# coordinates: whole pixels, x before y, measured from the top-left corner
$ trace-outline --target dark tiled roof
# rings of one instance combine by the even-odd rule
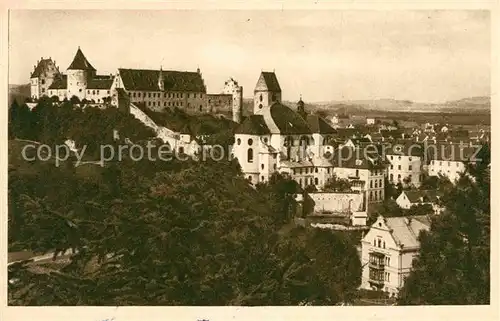
[[[53,89],[67,89],[67,76],[65,75],[61,75],[58,77],[56,77],[48,89],[50,90]]]
[[[385,138],[395,138],[393,139],[401,138],[402,136],[402,131],[396,130],[380,130],[380,134]]]
[[[386,153],[387,155],[391,155],[410,156],[421,157],[424,155],[425,145],[421,143],[415,142],[401,141],[390,145],[390,146],[391,147],[386,149]]]
[[[266,124],[262,115],[251,115],[245,119],[241,125],[236,128],[235,134],[241,134],[262,135],[269,134],[270,131]]]
[[[412,190],[408,191],[404,191],[404,192],[410,201],[411,203],[428,202],[435,202],[437,199],[437,191],[435,190]]]
[[[355,128],[337,128],[337,132],[340,138],[346,139],[347,138],[351,138],[356,135],[357,131]]]
[[[162,70],[162,74],[164,83],[164,91],[176,91],[199,92],[207,93],[201,74],[197,72],[192,72],[176,71]],[[160,70],[123,69],[118,70],[124,85],[127,90],[148,91],[160,91],[158,84],[160,74]]]
[[[311,134],[311,131],[306,121],[297,113],[288,107],[279,103],[275,103],[270,106],[270,114],[274,122],[278,128],[281,134]]]
[[[307,120],[309,127],[313,133],[328,134],[334,134],[338,132],[328,124],[324,119],[317,115],[307,115]]]
[[[71,70],[91,70],[95,71],[96,70],[88,61],[80,49],[79,47],[72,62],[68,68],[66,69]]]
[[[113,79],[110,77],[105,78],[101,77],[96,77],[94,78],[89,80],[89,82],[87,86],[87,89],[110,89],[113,82]]]
[[[265,85],[267,90],[277,92],[281,92],[281,89],[275,73],[273,72],[266,72],[262,71],[259,80],[259,82],[262,77]]]
[[[369,149],[359,149],[348,147],[343,147],[335,150],[332,161],[335,166],[345,168],[368,169],[384,169],[385,160],[382,160],[379,155],[379,151],[375,148]]]
[[[462,161],[464,162],[470,160],[472,156],[476,153],[476,147],[462,147],[458,144],[443,143],[441,144],[431,144],[427,147],[427,151],[429,155],[430,159],[442,161]]]
[[[44,71],[46,71],[51,64],[53,63],[51,59],[42,59],[38,64],[33,72],[31,76],[31,78],[40,77]]]

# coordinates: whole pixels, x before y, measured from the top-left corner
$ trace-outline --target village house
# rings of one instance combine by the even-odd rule
[[[337,178],[347,179],[354,187],[366,193],[367,201],[368,205],[381,202],[385,199],[384,188],[384,177],[386,169],[386,163],[379,155],[377,148],[368,148],[364,149],[348,147],[347,146],[335,150],[333,161],[334,167],[333,171]]]
[[[438,206],[439,197],[436,190],[409,190],[407,191],[402,191],[400,195],[396,198],[396,202],[398,206],[404,209],[409,209],[414,206],[424,205],[428,204],[428,205],[432,206],[433,210],[435,214],[439,214],[441,210],[440,204]]]
[[[439,144],[427,146],[427,151],[430,161],[428,167],[428,172],[429,176],[437,176],[441,175],[449,179],[453,184],[466,169],[466,163],[470,162],[474,163],[473,157],[477,151],[477,147],[469,147],[468,145],[454,144],[448,144]]]
[[[424,147],[420,144],[408,142],[401,144],[396,144],[391,148],[387,149],[386,154],[386,158],[389,163],[387,170],[387,177],[389,182],[396,185],[400,183],[404,186],[412,185],[416,187],[420,186],[423,179],[422,169],[423,167],[423,161]]]
[[[395,217],[384,218],[380,215],[361,241],[362,282],[360,287],[363,289],[375,290],[387,292],[392,297],[397,297],[400,290],[403,286],[406,278],[411,272],[413,259],[419,254],[420,244],[418,237],[421,231],[429,231],[431,223],[428,216],[417,216]]]

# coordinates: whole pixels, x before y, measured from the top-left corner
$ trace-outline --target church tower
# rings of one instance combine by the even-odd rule
[[[258,114],[264,109],[269,107],[276,102],[281,103],[281,89],[275,73],[276,72],[266,72],[262,71],[259,78],[254,91],[254,114]]]
[[[67,70],[67,98],[71,99],[72,96],[76,96],[81,100],[85,98],[86,90],[89,80],[94,77],[96,73],[96,69],[90,64],[84,55],[79,47],[72,62]]]
[[[164,91],[164,78],[162,68],[161,66],[160,68],[158,80],[158,87],[160,91]]]
[[[301,94],[299,101],[297,103],[297,112],[302,118],[306,119],[307,117],[307,112],[305,110],[305,105],[302,99],[302,95]]]

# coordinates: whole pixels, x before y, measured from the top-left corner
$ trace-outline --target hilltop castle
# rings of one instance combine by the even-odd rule
[[[222,94],[207,94],[205,83],[199,68],[194,72],[165,70],[161,68],[157,70],[131,69],[119,68],[115,75],[97,75],[96,70],[87,59],[79,47],[74,58],[64,75],[59,69],[55,62],[51,58],[38,61],[30,77],[32,99],[38,99],[43,96],[55,97],[59,100],[70,99],[74,96],[81,100],[85,100],[95,103],[110,103],[116,106],[118,89],[122,90],[131,102],[159,112],[172,108],[178,108],[191,113],[209,113],[232,112],[234,122],[241,122],[243,102],[243,88],[232,78],[226,81]]]

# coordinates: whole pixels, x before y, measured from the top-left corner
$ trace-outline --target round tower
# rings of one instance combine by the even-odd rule
[[[78,97],[81,100],[86,97],[86,90],[88,83],[89,79],[94,78],[96,70],[88,61],[79,47],[71,65],[68,68],[66,73],[67,75],[67,98],[70,99],[74,96]]]
[[[234,122],[239,123],[241,123],[242,119],[243,96],[243,87],[241,86],[237,86],[233,93],[233,94],[232,117]]]

